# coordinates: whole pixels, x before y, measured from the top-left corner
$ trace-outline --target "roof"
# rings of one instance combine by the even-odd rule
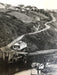
[[[15,50],[21,50],[27,47],[27,43],[23,42],[24,41],[20,41],[16,43],[13,45],[13,47]],[[14,47],[15,45],[16,47],[15,49]],[[18,46],[18,47],[17,48],[17,46]]]

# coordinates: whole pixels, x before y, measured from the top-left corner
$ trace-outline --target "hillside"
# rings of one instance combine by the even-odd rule
[[[20,20],[19,20],[13,16],[7,15],[9,14],[1,13],[0,14],[0,47],[7,45],[9,43],[19,36],[23,34],[25,34],[31,31],[31,28],[29,31],[29,29],[25,23],[24,23]],[[33,26],[32,24],[31,26]]]
[[[47,49],[57,49],[57,12],[52,12],[56,20],[56,21],[49,24],[50,28],[50,29],[43,32],[34,35],[31,35],[31,36],[30,35],[26,35],[25,38],[23,38],[23,40],[25,39],[25,41],[27,41],[29,46],[28,47],[30,52],[30,48],[32,48],[31,51],[33,51],[34,50],[35,51],[35,50],[47,50]],[[33,48],[32,48],[32,45],[33,45]],[[51,12],[49,12],[50,14]],[[45,21],[46,22],[46,21]],[[35,46],[34,45],[35,45]],[[36,46],[36,47],[35,46]],[[35,47],[35,48],[34,47]],[[35,49],[36,48],[36,49]]]
[[[30,32],[33,32],[32,29],[35,24],[36,26],[36,23],[30,22],[29,23],[25,23],[15,17],[10,15],[3,12],[0,12],[0,47],[6,46],[7,44],[11,42],[19,36]]]
[[[21,12],[23,11],[19,10],[23,8],[18,8],[18,12],[14,7],[15,11],[8,9],[8,6],[7,9],[5,8],[2,10],[8,10],[4,12],[5,11],[1,11],[0,14],[0,47],[1,47],[5,46],[11,42],[19,36],[25,34],[37,31],[37,28],[40,24],[40,26],[38,30],[44,29],[45,27],[45,23],[50,21],[51,19],[52,21],[52,16],[51,18],[50,13],[54,13],[53,14],[55,13],[54,17],[56,18],[56,22],[53,22],[49,24],[50,28],[51,29],[45,30],[47,31],[42,32],[32,35],[26,35],[22,40],[26,42],[27,42],[28,46],[28,50],[30,51],[41,50],[47,49],[45,50],[50,49],[56,49],[57,47],[57,15],[56,17],[57,13],[56,12],[48,11],[41,9],[43,10],[40,9],[36,10],[32,10],[28,9],[30,10],[25,9],[25,12]]]

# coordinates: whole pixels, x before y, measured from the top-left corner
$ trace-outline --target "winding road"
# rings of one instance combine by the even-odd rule
[[[50,13],[50,14],[52,18],[52,20],[48,22],[45,23],[45,28],[41,30],[30,33],[24,34],[20,36],[16,39],[7,45],[6,48],[10,48],[12,45],[18,41],[19,41],[26,35],[31,35],[43,32],[51,28],[51,26],[49,24],[56,21],[55,16],[54,18],[53,13]],[[49,50],[45,51],[47,50],[42,51],[44,50],[38,51],[37,50],[36,54],[39,53],[37,54],[42,54],[51,53],[55,51],[57,51],[57,49],[53,49]],[[4,48],[4,47],[2,47],[1,49],[3,52]],[[21,52],[21,54],[27,54],[23,52],[24,53]],[[33,54],[29,54],[31,55],[35,54],[35,53],[31,53]],[[51,52],[51,50],[52,50],[52,51]]]
[[[18,41],[20,41],[24,36],[28,34],[29,35],[31,35],[39,33],[47,30],[51,28],[50,27],[48,24],[56,21],[56,20],[52,13],[50,14],[52,18],[52,20],[50,21],[45,23],[45,28],[39,31],[34,32],[30,33],[24,34],[20,36],[16,39],[7,45],[7,47],[11,47],[12,45]]]

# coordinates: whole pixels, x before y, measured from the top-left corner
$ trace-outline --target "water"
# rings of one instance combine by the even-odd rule
[[[13,74],[21,72],[25,70],[30,70],[31,68],[31,66],[30,66],[32,62],[36,62],[43,63],[45,66],[44,70],[42,70],[42,75],[54,75],[55,72],[55,75],[57,75],[57,53],[53,53],[53,54],[39,55],[34,56],[30,56],[26,59],[28,59],[28,63],[23,63],[22,61],[16,62],[18,63],[9,64],[3,63],[5,64],[1,63],[0,66],[0,75],[15,75]]]

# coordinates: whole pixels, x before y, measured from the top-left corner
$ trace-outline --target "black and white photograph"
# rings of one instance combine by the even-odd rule
[[[57,1],[55,0],[0,0],[0,75],[57,75]]]

